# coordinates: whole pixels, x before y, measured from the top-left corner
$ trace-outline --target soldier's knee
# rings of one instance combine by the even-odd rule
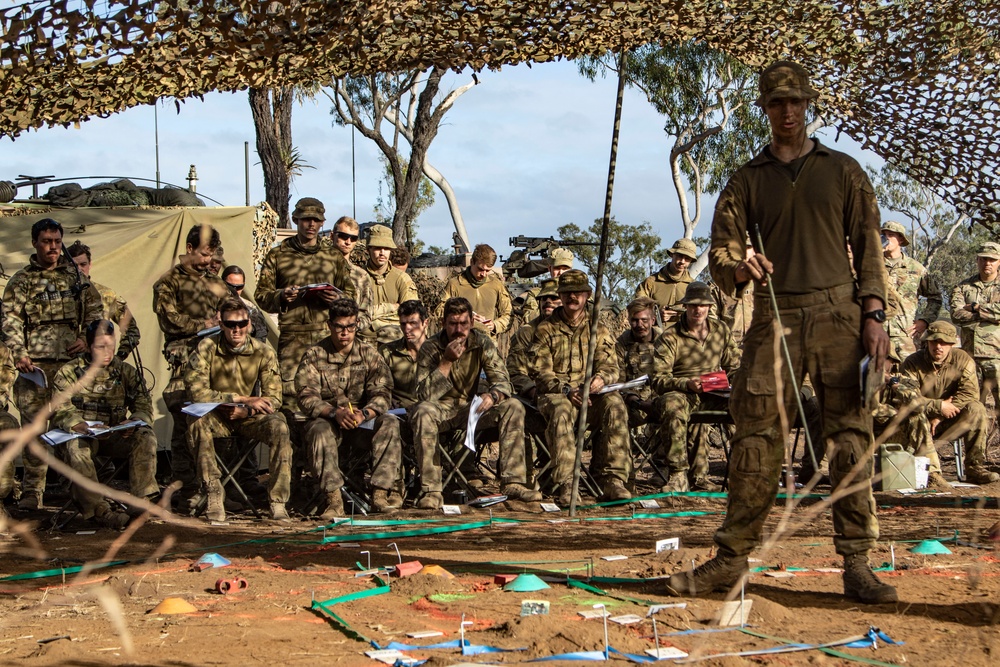
[[[514,398],[507,398],[499,403],[497,407],[499,408],[502,414],[508,414],[514,417],[519,416],[523,417],[525,413],[524,405],[518,400]]]
[[[975,423],[985,423],[989,417],[985,405],[979,401],[973,401],[963,408],[964,416]]]
[[[829,453],[829,464],[831,469],[841,473],[846,473],[863,461],[864,463],[862,470],[871,469],[873,465],[872,457],[868,456],[869,440],[868,434],[853,430],[844,430],[829,436],[828,440],[832,441],[832,447]]]
[[[379,433],[385,429],[388,434],[392,436],[399,436],[400,430],[400,420],[394,415],[386,413],[377,417],[374,422],[374,432]]]
[[[331,437],[334,433],[334,425],[330,420],[323,418],[317,418],[307,422],[303,430],[304,438],[306,442],[313,442],[322,438]]]

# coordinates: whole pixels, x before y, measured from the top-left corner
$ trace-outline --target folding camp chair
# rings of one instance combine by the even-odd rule
[[[260,443],[254,440],[245,440],[235,437],[214,438],[216,463],[222,473],[221,482],[224,489],[228,486],[234,490],[258,519],[263,516],[256,506],[245,493],[236,477],[237,472],[254,450]],[[201,515],[206,509],[208,500],[207,496],[203,496],[196,507],[194,513],[195,517]]]

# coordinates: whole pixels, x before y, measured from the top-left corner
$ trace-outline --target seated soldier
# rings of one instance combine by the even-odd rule
[[[665,331],[655,343],[654,374],[651,379],[653,391],[658,395],[654,402],[654,413],[661,415],[659,440],[669,447],[666,464],[669,471],[669,479],[662,492],[682,492],[690,489],[712,491],[721,489],[708,480],[708,440],[706,430],[701,430],[698,438],[691,438],[690,449],[688,423],[691,413],[697,410],[728,410],[728,397],[703,391],[702,376],[722,369],[730,377],[739,364],[740,355],[730,328],[719,320],[709,317],[709,311],[715,302],[709,285],[696,280],[690,284],[680,302],[686,309],[676,324]]]
[[[82,437],[61,444],[62,456],[74,470],[92,481],[98,481],[94,460],[98,450],[128,457],[130,493],[139,498],[155,497],[160,491],[155,479],[157,441],[152,429],[152,401],[147,387],[136,369],[116,356],[116,328],[112,322],[102,319],[91,323],[85,330],[88,354],[61,366],[52,383],[56,395],[66,391],[85,377],[91,365],[96,367],[96,375],[85,383],[52,417],[52,427],[83,434],[87,432],[91,422],[110,427],[134,420],[144,421],[146,425],[111,433],[100,438]],[[72,484],[71,491],[84,519],[94,519],[103,526],[116,529],[124,528],[130,517],[127,513],[115,511],[101,495]]]
[[[923,398],[928,399],[925,410],[936,440],[952,441],[964,436],[964,453],[966,481],[976,484],[985,484],[1000,481],[1000,474],[987,470],[985,462],[988,422],[986,407],[979,401],[980,389],[974,360],[966,351],[953,348],[957,341],[957,332],[953,324],[942,320],[938,320],[928,325],[923,337],[925,348],[905,358],[900,373],[917,381]]]
[[[537,306],[535,318],[518,329],[511,341],[506,363],[512,385],[517,395],[530,405],[535,405],[536,393],[535,383],[530,374],[531,362],[533,358],[532,351],[537,325],[551,315],[561,304],[556,280],[546,280],[542,284],[538,293],[535,297]]]
[[[221,332],[204,338],[190,355],[184,374],[184,381],[193,403],[221,403],[218,407],[199,418],[188,418],[188,442],[195,458],[198,480],[206,488],[208,503],[206,517],[211,521],[225,521],[224,493],[216,457],[214,438],[233,436],[266,444],[270,448],[268,492],[272,520],[289,521],[285,505],[289,496],[291,449],[288,427],[284,416],[278,412],[282,403],[282,384],[275,351],[270,346],[251,337],[249,312],[242,301],[229,297],[219,307]]]
[[[6,345],[0,336],[0,432],[19,428],[18,422],[8,411],[13,385],[18,375],[10,349]],[[12,459],[0,467],[0,518],[4,517],[6,513],[3,507],[3,502],[8,496],[12,495],[15,487],[15,467],[14,460]],[[2,312],[2,302],[0,302],[0,312]]]
[[[399,323],[403,336],[396,340],[379,346],[379,352],[389,368],[392,379],[392,406],[409,409],[416,403],[417,377],[417,360],[419,351],[425,342],[429,315],[424,305],[419,300],[409,300],[400,305],[398,311]]]
[[[341,491],[345,481],[340,465],[339,449],[342,442],[351,447],[370,449],[372,473],[370,483],[373,490],[372,503],[378,512],[394,511],[402,506],[402,497],[398,492],[401,464],[401,449],[398,418],[387,413],[390,404],[392,383],[388,368],[374,347],[356,338],[359,310],[353,299],[338,299],[331,304],[328,324],[331,335],[307,350],[295,375],[295,384],[300,407],[308,419],[304,431],[304,441],[312,473],[325,497],[326,507],[320,518],[326,521],[345,515]],[[363,423],[373,420],[373,429],[360,428]]]
[[[478,397],[483,401],[477,409],[482,416],[478,423],[484,427],[499,426],[499,447],[498,476],[501,481],[501,493],[511,499],[529,502],[541,500],[541,494],[525,486],[527,477],[524,441],[524,406],[515,399],[506,368],[492,339],[483,331],[473,328],[472,304],[463,297],[452,297],[443,305],[443,329],[424,343],[418,356],[417,382],[417,404],[410,417],[420,467],[422,496],[416,506],[421,509],[438,509],[443,505],[442,470],[438,444],[441,433],[461,428],[467,424],[471,402],[479,385],[480,375],[484,373],[489,390]]]
[[[656,324],[657,302],[648,297],[638,297],[628,305],[627,310],[630,327],[618,337],[616,344],[620,373],[619,381],[629,381],[645,375],[652,379],[653,373],[654,343],[663,332]],[[635,428],[648,423],[653,407],[654,395],[649,381],[644,386],[620,391],[628,411],[630,428]]]
[[[535,380],[539,410],[547,421],[546,438],[554,462],[553,481],[557,488],[557,502],[564,507],[571,504],[576,451],[576,424],[579,410],[583,403],[583,388],[591,330],[586,303],[592,292],[585,273],[574,268],[560,275],[558,285],[562,305],[536,327],[531,373]],[[593,374],[589,380],[588,423],[594,435],[594,452],[590,472],[601,486],[604,500],[622,500],[632,498],[626,486],[631,474],[632,462],[625,404],[618,392],[598,393],[605,385],[617,382],[619,371],[612,333],[602,324],[598,324]]]

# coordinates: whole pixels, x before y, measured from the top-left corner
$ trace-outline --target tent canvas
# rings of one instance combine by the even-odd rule
[[[169,369],[162,354],[163,338],[152,310],[152,287],[156,280],[176,264],[178,255],[184,254],[186,233],[194,224],[209,224],[219,230],[225,250],[226,263],[239,265],[246,273],[244,296],[252,300],[256,282],[253,254],[254,244],[253,231],[258,209],[254,207],[192,207],[188,208],[86,208],[48,211],[0,218],[0,260],[7,275],[11,276],[26,265],[33,250],[30,244],[30,228],[37,220],[49,217],[61,223],[64,229],[64,244],[68,247],[77,239],[90,246],[93,255],[92,280],[110,287],[126,300],[140,328],[141,338],[139,349],[147,379],[155,378],[151,388],[154,407],[154,426],[161,449],[169,446],[170,419],[160,396],[169,379]],[[0,288],[7,283],[3,278]]]

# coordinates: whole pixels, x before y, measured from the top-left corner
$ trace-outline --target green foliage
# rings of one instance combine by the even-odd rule
[[[373,211],[376,222],[391,227],[395,216],[395,202],[392,170],[385,156],[379,156],[384,170],[378,184],[378,191]],[[424,175],[421,181],[417,198],[414,208],[414,216],[410,226],[408,237],[411,243],[410,251],[415,257],[423,252],[424,243],[417,236],[417,219],[421,213],[434,204],[435,200],[435,188],[433,182]],[[409,165],[407,161],[400,157],[405,177]]]
[[[656,270],[670,259],[666,249],[660,248],[661,238],[654,232],[650,223],[646,222],[636,225],[620,224],[612,217],[609,224],[608,255],[604,273],[603,290],[609,300],[623,307],[631,300],[639,283],[648,276],[651,270]],[[573,223],[560,226],[557,231],[561,240],[586,243],[599,243],[602,223],[598,218],[587,230],[583,230]],[[599,246],[571,246],[578,262],[593,280],[597,273]]]

